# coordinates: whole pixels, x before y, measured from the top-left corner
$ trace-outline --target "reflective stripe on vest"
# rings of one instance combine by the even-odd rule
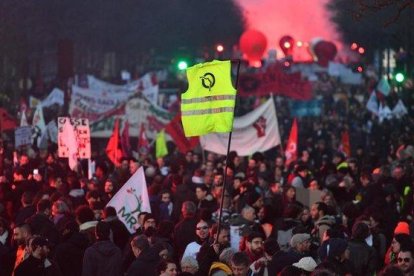
[[[186,99],[182,99],[182,104],[186,104],[201,103],[216,101],[229,100],[235,100],[236,97],[233,95],[220,95],[218,96],[213,96],[201,98]]]

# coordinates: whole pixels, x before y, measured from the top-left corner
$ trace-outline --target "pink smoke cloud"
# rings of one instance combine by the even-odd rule
[[[335,30],[333,23],[330,22],[328,12],[324,7],[328,0],[237,0],[244,10],[248,23],[248,27],[261,31],[266,35],[268,42],[268,49],[277,49],[279,58],[283,54],[279,48],[279,39],[285,35],[290,35],[297,41],[308,42],[317,37],[334,42],[338,48],[341,48],[339,37]]]

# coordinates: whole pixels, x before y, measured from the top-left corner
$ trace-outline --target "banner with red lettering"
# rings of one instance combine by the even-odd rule
[[[241,74],[239,77],[238,92],[238,96],[263,96],[272,94],[277,95],[284,96],[299,100],[308,100],[312,99],[312,86],[311,82],[307,80],[303,80],[300,72],[292,73],[285,72],[281,65],[276,64],[268,67],[264,72],[262,72],[251,74]]]

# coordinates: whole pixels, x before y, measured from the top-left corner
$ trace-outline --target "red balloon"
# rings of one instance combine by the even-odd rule
[[[239,42],[240,50],[246,55],[248,60],[251,62],[260,61],[266,49],[267,45],[267,39],[263,33],[259,31],[255,30],[248,30],[244,32],[240,38]]]
[[[284,35],[279,41],[279,45],[283,52],[285,56],[290,56],[293,54],[294,42],[295,42],[293,38],[291,36],[287,35]]]
[[[337,48],[335,44],[331,42],[327,41],[321,41],[316,44],[314,48],[314,52],[318,60],[317,63],[320,65],[324,67],[328,66],[330,60],[331,62],[335,57],[337,53]]]

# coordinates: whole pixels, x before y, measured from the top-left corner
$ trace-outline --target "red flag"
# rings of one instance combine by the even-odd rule
[[[351,154],[350,141],[349,134],[348,130],[344,130],[341,134],[341,142],[340,151],[342,151],[348,158]]]
[[[184,132],[181,121],[181,115],[179,112],[173,119],[166,127],[166,131],[172,138],[177,146],[178,150],[182,153],[184,154],[189,151],[196,147],[199,143],[199,138],[197,137],[185,137]]]
[[[130,151],[131,149],[129,137],[129,124],[127,119],[124,124],[124,126],[121,137],[121,145],[122,149],[123,157],[127,157],[130,156]]]
[[[144,124],[142,123],[141,125],[139,137],[138,144],[138,153],[145,155],[149,154],[150,149],[149,148],[149,142],[146,135],[145,130]]]
[[[119,166],[121,165],[120,161],[122,156],[122,152],[120,148],[119,126],[119,121],[120,120],[116,119],[114,129],[112,134],[108,142],[106,149],[106,153],[108,157],[115,165],[115,166]]]
[[[15,119],[3,108],[0,108],[0,129],[1,131],[14,129],[17,127],[17,123]]]
[[[296,117],[293,122],[286,149],[285,150],[285,155],[286,159],[285,164],[286,168],[289,164],[297,159],[297,153],[298,133],[298,129]]]

